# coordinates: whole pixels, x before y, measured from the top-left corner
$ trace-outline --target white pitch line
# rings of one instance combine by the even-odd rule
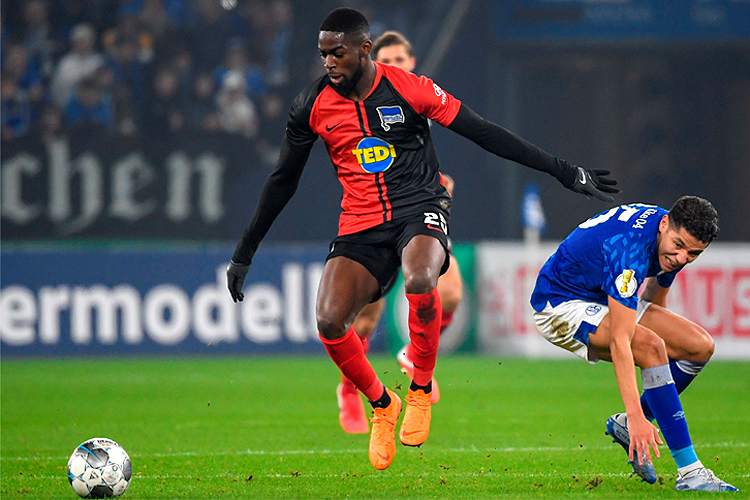
[[[506,477],[510,476],[519,477],[549,477],[570,476],[574,474],[531,473],[527,474],[519,473],[501,473],[493,472],[481,473],[477,472],[453,473],[446,471],[439,472],[425,472],[410,474],[405,473],[393,474],[392,477],[401,477],[405,478],[433,476],[438,477]],[[339,473],[317,474],[277,474],[252,474],[253,479],[260,478],[274,479],[301,478],[313,478],[317,479],[332,478],[343,478],[347,477],[358,478],[365,477],[380,478],[383,474],[357,474]],[[221,478],[246,480],[250,476],[242,475],[221,474],[215,475],[198,475],[166,474],[164,475],[134,475],[131,480],[136,480],[197,479],[217,479]],[[23,479],[59,480],[65,476],[34,475],[24,475]],[[623,473],[597,473],[593,474],[605,477],[627,477],[633,474]]]
[[[249,449],[232,451],[193,452],[155,453],[146,456],[151,457],[178,457],[201,456],[227,456],[231,455],[238,456],[266,455],[271,456],[357,454],[365,453],[367,448],[360,449],[322,450],[254,450]],[[565,452],[610,449],[612,445],[604,446],[549,447],[521,447],[481,448],[471,447],[465,448],[431,449],[436,453],[484,453]],[[0,461],[50,461],[67,460],[69,456],[46,457],[30,456],[11,457],[1,456]],[[750,447],[750,443],[740,442],[723,442],[725,443],[695,444],[695,448],[743,448]],[[130,455],[136,458],[144,455]]]
[[[525,473],[503,472],[469,472],[463,473],[444,471],[434,472],[421,472],[410,474],[405,473],[391,474],[391,477],[411,478],[440,477],[476,478],[481,477],[501,478],[505,477],[528,478],[575,478],[584,482],[588,478],[597,476],[613,478],[631,477],[633,473],[581,473],[575,474],[571,472],[553,473]],[[336,473],[320,474],[281,474],[251,474],[252,478],[277,479],[308,478],[312,479],[347,478],[382,478],[382,473],[362,474]],[[219,474],[215,475],[196,475],[166,474],[164,475],[134,475],[131,480],[193,480],[218,479],[222,478],[249,481],[248,475]],[[25,480],[52,480],[59,481],[66,478],[60,475],[30,475],[18,476]],[[737,474],[725,473],[721,476],[732,479],[743,478],[750,478],[750,474]]]

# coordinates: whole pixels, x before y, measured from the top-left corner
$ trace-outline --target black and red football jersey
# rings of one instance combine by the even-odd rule
[[[393,219],[412,214],[425,202],[437,202],[448,208],[450,198],[442,184],[437,159],[432,146],[428,118],[444,126],[452,122],[461,108],[461,102],[447,93],[426,76],[419,77],[393,66],[376,63],[376,76],[372,89],[364,100],[354,101],[337,93],[325,75],[298,95],[291,107],[286,132],[286,139],[292,148],[309,149],[318,136],[324,141],[343,188],[342,211],[339,223],[339,235],[355,233]]]

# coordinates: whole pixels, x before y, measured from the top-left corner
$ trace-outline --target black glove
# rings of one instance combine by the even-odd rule
[[[242,291],[245,278],[251,264],[238,264],[231,260],[226,271],[228,288],[232,298],[235,303],[244,299],[244,295]]]
[[[617,181],[606,177],[611,171],[599,169],[586,169],[580,166],[572,165],[573,170],[569,170],[561,181],[565,187],[577,193],[584,194],[590,199],[592,195],[603,201],[612,202],[615,198],[605,193],[620,193],[619,189],[615,187]]]

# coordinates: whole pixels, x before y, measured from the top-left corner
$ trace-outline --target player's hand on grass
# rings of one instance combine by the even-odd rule
[[[628,418],[628,431],[630,438],[629,460],[633,461],[637,464],[643,465],[644,457],[646,462],[651,463],[652,461],[650,448],[652,448],[657,459],[661,456],[657,445],[664,444],[656,427],[644,417],[638,417]]]
[[[617,181],[608,177],[611,171],[600,169],[587,169],[583,167],[575,165],[570,165],[573,170],[568,169],[560,179],[564,186],[577,193],[586,195],[589,199],[593,196],[603,201],[609,202],[614,201],[613,197],[607,193],[615,194],[621,191],[616,187]]]
[[[245,278],[250,266],[249,264],[237,264],[231,259],[226,271],[228,288],[232,298],[235,303],[244,299],[244,295],[242,291]]]

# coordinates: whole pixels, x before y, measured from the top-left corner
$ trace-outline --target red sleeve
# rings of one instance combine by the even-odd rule
[[[384,74],[393,85],[396,90],[405,98],[416,112],[444,126],[448,126],[455,118],[461,106],[461,102],[456,98],[446,92],[429,78],[424,76],[419,77],[394,66],[381,64]]]

